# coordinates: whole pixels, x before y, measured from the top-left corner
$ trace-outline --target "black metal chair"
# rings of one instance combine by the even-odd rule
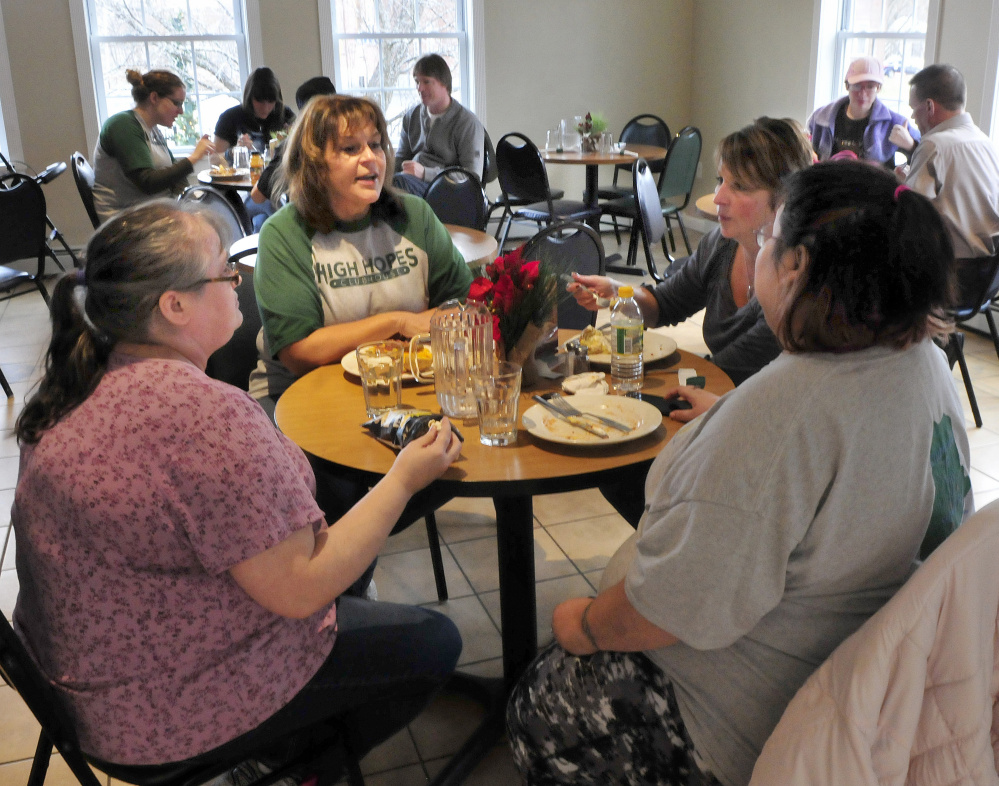
[[[431,182],[424,197],[442,223],[462,226],[484,231],[486,223],[486,207],[485,198],[479,178],[473,173],[460,167],[448,167],[441,171]]]
[[[46,201],[40,185],[28,176],[16,173],[0,176],[0,291],[8,291],[23,283],[35,284],[47,305],[50,298],[43,284],[45,257],[53,253],[47,245]],[[7,267],[8,263],[33,258],[37,259],[37,271],[33,274]],[[0,301],[28,293],[30,289],[6,295]]]
[[[485,137],[484,165],[482,183],[483,187],[498,178],[498,166],[496,162],[496,152],[487,131]],[[494,201],[489,201],[487,196],[486,215],[486,225],[492,218],[493,211],[499,208],[505,208],[500,216],[494,236],[498,239],[504,221],[509,211],[501,198]],[[564,191],[560,189],[552,189],[552,198],[559,200],[564,197]],[[524,201],[511,199],[509,204],[513,206],[522,206],[530,203]]]
[[[55,691],[37,666],[7,620],[0,614],[0,675],[19,694],[42,727],[26,786],[43,786],[53,747],[57,750],[81,786],[101,786],[90,765],[116,779],[140,786],[194,786],[205,783],[257,754],[255,749],[240,750],[207,764],[178,763],[157,765],[121,765],[102,761],[83,752],[79,747],[71,718]],[[287,742],[294,740],[293,754],[290,759],[249,786],[267,786],[301,768],[318,773],[320,786],[328,786],[342,768],[346,768],[351,786],[364,786],[357,759],[347,749],[345,732],[339,724],[329,723],[289,735]],[[286,740],[273,740],[277,744]]]
[[[537,259],[550,264],[560,272],[559,286],[564,289],[566,281],[563,277],[574,271],[582,275],[603,275],[605,271],[605,256],[602,242],[598,233],[589,226],[580,222],[559,222],[548,226],[527,241],[522,251],[523,258],[532,260]],[[557,323],[560,328],[582,329],[595,324],[596,312],[583,308],[571,296],[560,298],[557,308],[558,312]]]
[[[243,273],[241,282],[236,289],[243,320],[227,344],[215,351],[207,360],[206,373],[211,378],[220,380],[244,390],[248,390],[250,373],[256,368],[259,357],[256,341],[262,324],[254,292],[252,274]]]
[[[670,129],[664,120],[655,114],[642,114],[633,118],[626,123],[619,137],[618,142],[653,145],[668,149],[671,139]],[[620,164],[615,167],[612,185],[598,189],[598,199],[615,199],[628,196],[632,193],[632,185],[619,185],[619,176],[623,174],[631,175],[632,165]],[[649,167],[653,173],[658,174],[663,171],[665,160],[649,162]]]
[[[689,203],[702,147],[701,135],[697,128],[687,125],[670,143],[659,180],[658,193],[662,213],[666,220],[666,228],[674,254],[677,248],[672,231],[671,221],[675,220],[679,226],[688,256],[692,250],[681,213]],[[628,218],[635,222],[638,217],[638,208],[634,195],[602,203],[602,209],[605,214]],[[637,244],[633,236],[625,266],[631,267],[636,265]],[[667,247],[665,233],[661,239],[663,251],[667,259],[672,262],[674,258]]]
[[[516,132],[502,136],[497,146],[497,161],[505,219],[502,224],[498,248],[502,252],[511,224],[515,221],[535,223],[539,230],[545,225],[558,221],[595,219],[600,215],[600,208],[591,208],[581,201],[556,199],[551,192],[544,162],[538,149],[530,139]]]
[[[993,302],[999,294],[999,254],[989,257],[955,259],[958,282],[958,301],[951,313],[958,322],[967,320],[979,313],[985,315],[996,352],[999,357],[999,336],[991,307]],[[959,365],[976,426],[980,428],[983,423],[963,350],[964,334],[954,330],[950,335],[945,350],[952,368],[956,360]]]
[[[193,202],[213,211],[223,220],[230,233],[229,243],[246,236],[244,225],[234,206],[226,196],[218,190],[209,186],[201,185],[193,185],[186,188],[177,199],[182,202]]]
[[[101,223],[94,203],[93,192],[95,177],[94,170],[84,156],[76,150],[71,157],[71,165],[74,177],[79,194],[95,230]]]

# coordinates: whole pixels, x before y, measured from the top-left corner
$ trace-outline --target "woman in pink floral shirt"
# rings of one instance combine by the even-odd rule
[[[462,643],[452,622],[431,611],[340,596],[371,563],[410,497],[446,470],[461,448],[448,425],[406,447],[382,482],[330,527],[313,499],[315,480],[304,454],[274,428],[261,408],[246,393],[204,375],[207,357],[227,342],[242,319],[234,289],[239,282],[216,230],[207,218],[184,211],[174,203],[154,202],[123,212],[101,227],[88,246],[86,271],[61,278],[52,296],[53,332],[43,380],[16,423],[22,458],[12,517],[17,540],[20,590],[14,614],[15,628],[74,716],[82,749],[98,759],[123,764],[152,764],[189,760],[251,734],[265,751],[267,738],[338,715],[353,732],[355,750],[362,754],[414,717],[456,664]]]

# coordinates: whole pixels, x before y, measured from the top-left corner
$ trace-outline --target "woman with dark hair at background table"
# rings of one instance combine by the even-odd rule
[[[176,118],[182,114],[186,95],[185,85],[178,76],[168,71],[155,70],[142,74],[134,70],[126,70],[126,78],[132,86],[131,95],[137,106],[112,116],[104,123],[94,154],[94,204],[102,222],[119,210],[158,196],[180,193],[189,183],[188,177],[194,170],[194,164],[213,152],[214,146],[207,135],[198,140],[192,154],[176,161],[158,127],[171,128]]]
[[[637,532],[610,561],[596,598],[574,598],[559,605],[552,616],[555,641],[527,670],[508,704],[508,736],[525,782],[539,786],[618,783],[745,786],[764,743],[797,690],[830,653],[893,595],[932,548],[957,527],[971,509],[970,456],[963,411],[946,359],[931,338],[953,329],[945,315],[955,292],[952,248],[939,216],[927,198],[898,185],[891,172],[860,163],[827,163],[804,169],[789,177],[786,202],[764,235],[755,276],[757,298],[784,351],[779,357],[678,432],[651,466],[646,487],[648,507]]]
[[[369,566],[410,497],[445,471],[461,449],[447,422],[402,450],[383,481],[338,520],[325,520],[313,497],[315,481],[306,457],[243,391],[205,376],[206,359],[229,340],[242,319],[235,290],[241,276],[228,261],[227,246],[206,216],[193,215],[174,202],[158,201],[122,212],[99,228],[87,247],[87,268],[60,279],[52,295],[53,332],[42,381],[16,422],[22,457],[11,522],[17,539],[18,596],[13,625],[71,713],[81,747],[96,758],[124,765],[218,760],[227,749],[257,749],[261,758],[280,756],[267,748],[270,741],[334,717],[341,720],[359,757],[413,719],[454,669],[462,644],[453,622],[433,611],[345,596],[344,592]]]
[[[281,87],[274,72],[269,67],[259,67],[252,72],[245,83],[242,103],[225,111],[219,116],[215,129],[216,152],[223,153],[238,144],[265,154],[272,134],[286,130],[294,120],[295,114],[283,102]]]

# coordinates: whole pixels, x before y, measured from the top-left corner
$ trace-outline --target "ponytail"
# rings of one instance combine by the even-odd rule
[[[36,444],[42,433],[71,411],[91,394],[104,374],[112,345],[99,337],[87,323],[83,310],[83,298],[85,286],[78,277],[78,273],[69,273],[59,279],[51,296],[52,337],[45,359],[45,374],[35,395],[29,400],[16,421],[15,432],[20,443]]]

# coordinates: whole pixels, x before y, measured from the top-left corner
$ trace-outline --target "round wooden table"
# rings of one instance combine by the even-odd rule
[[[668,149],[659,146],[639,144],[627,144],[625,150],[632,153],[607,153],[557,152],[545,149],[540,151],[543,159],[546,163],[555,164],[586,165],[586,188],[584,196],[587,207],[596,207],[598,203],[597,195],[598,189],[598,169],[600,165],[633,164],[637,157],[641,157],[648,161],[657,161],[665,158]]]
[[[707,217],[713,220],[717,220],[717,206],[714,202],[714,192],[699,197],[694,203],[698,211]]]
[[[498,247],[498,242],[494,236],[482,231],[467,227],[451,224],[445,224],[453,243],[468,265],[472,266],[482,261],[492,261],[495,257]]]
[[[537,652],[535,576],[532,499],[534,495],[585,489],[619,481],[645,470],[682,425],[667,418],[653,433],[631,442],[583,448],[546,442],[521,429],[515,444],[504,447],[482,446],[474,419],[456,423],[465,439],[460,457],[432,486],[443,497],[491,497],[496,511],[501,627],[504,678],[501,693],[493,698],[485,718],[433,783],[458,784],[503,734],[506,696]],[[397,453],[370,436],[360,424],[367,420],[360,382],[337,364],[318,368],[296,381],[278,400],[274,417],[279,428],[300,447],[336,472],[373,484],[390,469]],[[677,383],[676,368],[692,368],[705,377],[707,390],[721,395],[734,387],[727,375],[707,360],[682,350],[647,366],[643,392],[660,394]],[[403,389],[403,403],[434,411],[440,411],[431,385],[406,385]],[[556,387],[553,383],[547,388],[536,388],[521,394],[519,409],[521,415],[533,404],[530,395]],[[560,331],[560,345],[578,331]]]

